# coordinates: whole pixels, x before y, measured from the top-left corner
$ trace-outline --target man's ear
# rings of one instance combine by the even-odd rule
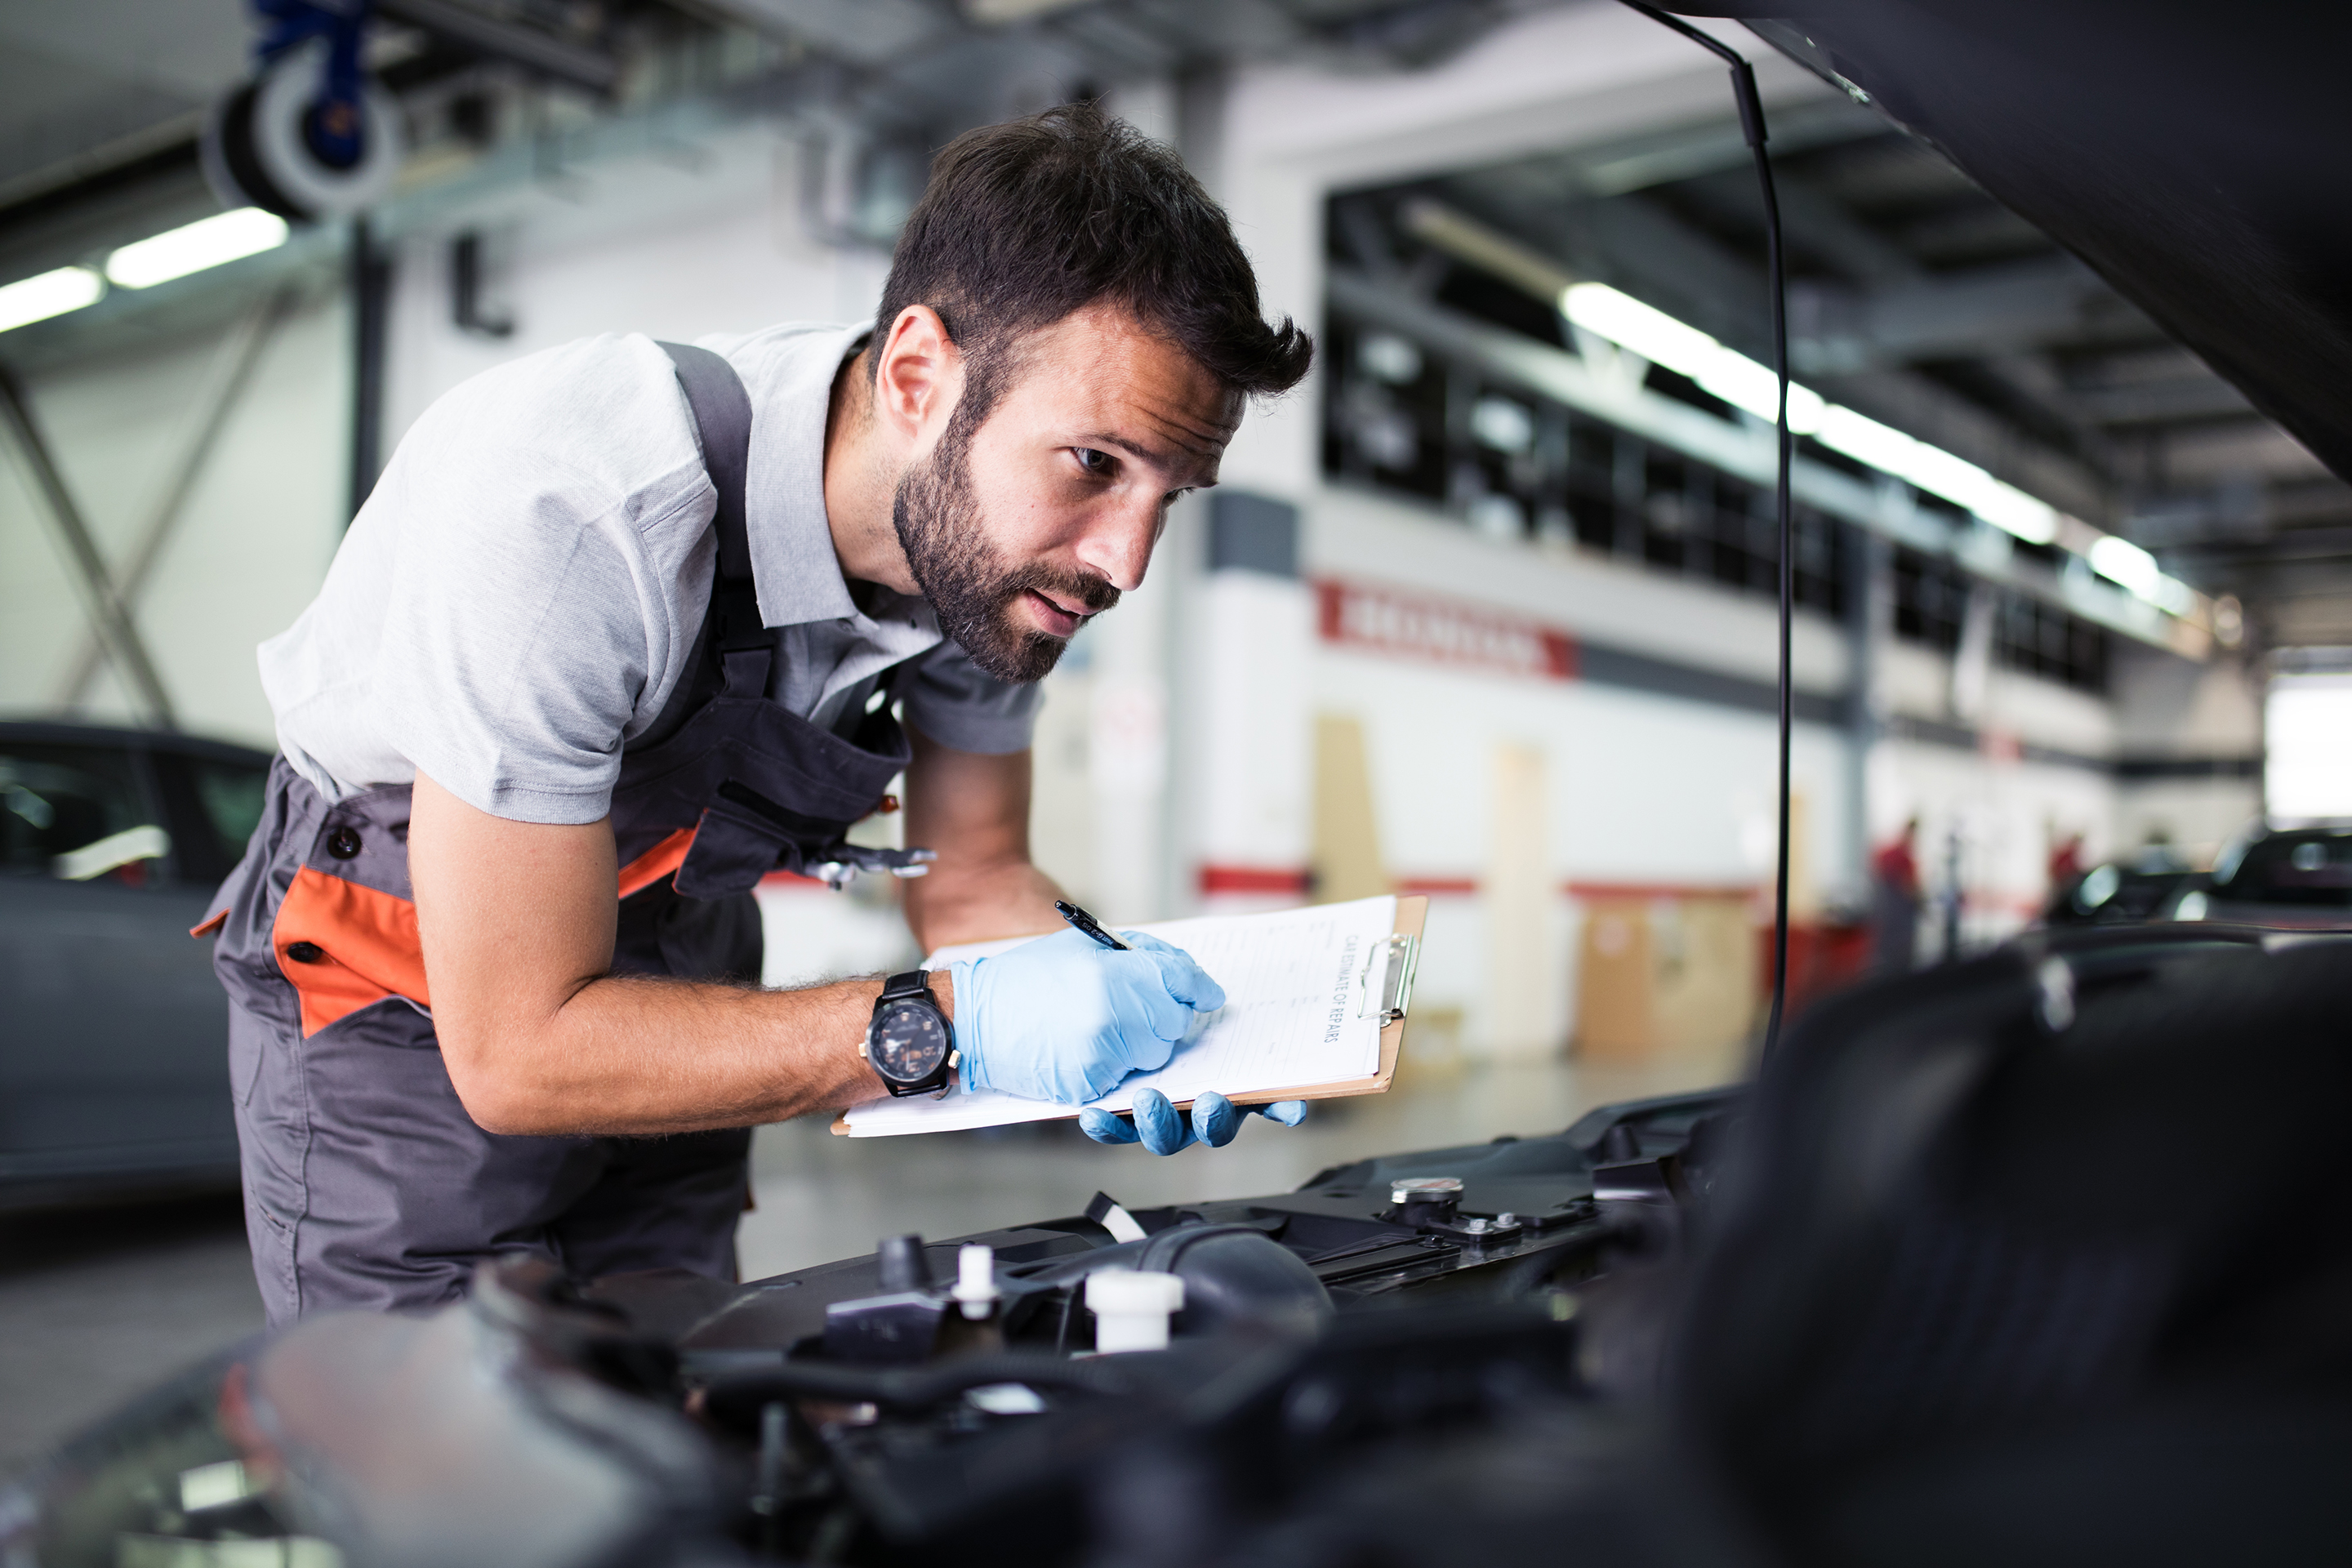
[[[905,442],[926,447],[943,426],[962,389],[964,357],[950,337],[943,321],[931,308],[920,304],[908,306],[895,318],[877,352],[874,408],[876,415]]]

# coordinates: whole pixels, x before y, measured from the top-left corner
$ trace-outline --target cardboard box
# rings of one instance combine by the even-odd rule
[[[1752,1028],[1758,1002],[1750,894],[1743,889],[1593,895],[1586,897],[1578,973],[1576,1048],[1580,1058],[1596,1061],[1638,1062],[1661,1053],[1720,1048],[1741,1041]]]

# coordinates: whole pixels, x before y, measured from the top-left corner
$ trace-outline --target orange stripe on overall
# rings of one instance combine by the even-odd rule
[[[428,1009],[431,1005],[414,903],[391,894],[305,867],[298,870],[278,910],[272,930],[272,944],[281,970],[300,998],[300,1032],[305,1039],[345,1016],[389,997],[399,996]],[[678,829],[618,871],[617,896],[624,899],[675,873],[689,849],[696,830]],[[306,961],[292,954],[297,944],[304,945]]]

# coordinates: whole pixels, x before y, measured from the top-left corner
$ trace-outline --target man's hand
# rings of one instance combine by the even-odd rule
[[[1160,1068],[1208,1013],[1224,1005],[1224,991],[1181,950],[1142,933],[1122,932],[1129,951],[1107,950],[1078,931],[1067,930],[992,956],[954,965],[952,970],[960,1007],[955,1027],[966,1089],[991,1089],[1076,1106],[1098,1098],[1132,1072]]]
[[[416,778],[407,849],[436,1033],[451,1081],[471,1117],[488,1131],[521,1134],[646,1134],[749,1125],[861,1102],[885,1091],[858,1052],[881,983],[858,980],[789,993],[610,973],[617,914],[617,858],[609,822],[574,826],[513,823],[472,808],[421,773]],[[936,975],[933,991],[952,1018],[955,1009],[951,982]]]
[[[1064,930],[1052,904],[1062,891],[1031,863],[1029,854],[1032,763],[1029,751],[994,755],[961,752],[933,742],[908,725],[914,756],[906,774],[905,843],[933,849],[940,856],[924,877],[904,880],[906,919],[923,952],[953,943]]]

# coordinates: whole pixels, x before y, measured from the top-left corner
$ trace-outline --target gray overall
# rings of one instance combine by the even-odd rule
[[[478,1260],[508,1251],[544,1254],[578,1278],[668,1266],[732,1279],[734,1228],[746,1199],[749,1128],[657,1138],[507,1136],[482,1131],[461,1105],[438,1054],[404,851],[412,792],[404,786],[372,790],[331,805],[281,758],[273,768],[266,815],[199,931],[218,930],[214,965],[230,998],[230,1057],[251,1250],[270,1322],[334,1308],[425,1310],[461,1295]],[[912,854],[847,847],[845,828],[872,811],[910,752],[890,707],[900,666],[845,708],[846,736],[808,722],[766,696],[777,641],[760,622],[742,500],[751,410],[732,368],[710,352],[666,343],[698,427],[718,500],[718,560],[710,605],[688,678],[656,724],[625,752],[611,810],[622,870],[614,972],[757,983],[763,947],[753,889],[769,871],[903,865]]]

